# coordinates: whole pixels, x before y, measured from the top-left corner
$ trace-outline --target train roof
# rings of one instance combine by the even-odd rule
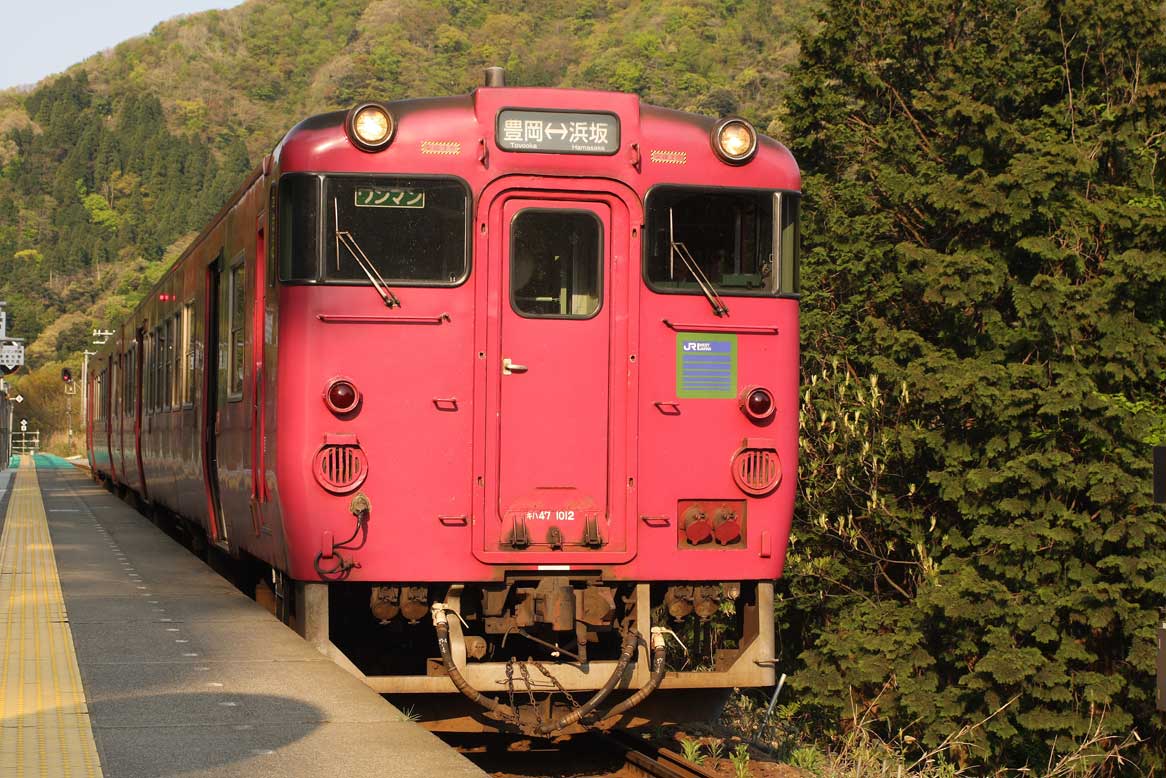
[[[467,179],[486,178],[466,174],[477,162],[490,179],[509,173],[601,177],[627,180],[641,195],[652,185],[668,180],[791,190],[800,190],[800,173],[791,152],[778,141],[758,133],[758,152],[747,165],[728,165],[716,158],[711,149],[711,134],[720,119],[643,103],[633,94],[592,90],[533,87],[481,87],[466,95],[389,101],[382,103],[392,113],[396,127],[392,142],[381,151],[370,153],[355,148],[344,133],[349,111],[334,111],[309,117],[290,129],[273,152],[281,172],[368,171],[429,174],[447,172]],[[599,152],[524,153],[500,142],[502,122],[509,116],[548,117],[548,127],[554,119],[590,118],[602,115],[615,117],[619,134],[618,149]]]

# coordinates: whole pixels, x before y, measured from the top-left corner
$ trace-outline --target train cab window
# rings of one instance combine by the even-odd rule
[[[556,318],[589,318],[598,312],[602,297],[602,225],[592,212],[581,211],[527,209],[515,215],[511,228],[510,275],[511,303],[515,312],[525,317]]]
[[[645,271],[647,282],[656,291],[701,294],[705,282],[721,295],[772,295],[797,293],[797,225],[799,196],[795,193],[748,190],[707,189],[665,186],[654,189],[649,196],[646,209],[647,233]],[[775,214],[779,225],[775,231]]]
[[[374,274],[390,284],[455,285],[463,280],[467,271],[467,192],[460,182],[447,180],[344,176],[325,178],[324,278],[329,281],[366,284]]]

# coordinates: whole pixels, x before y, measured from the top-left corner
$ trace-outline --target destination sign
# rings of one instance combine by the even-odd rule
[[[496,131],[496,141],[499,148],[509,151],[606,155],[616,154],[620,144],[620,129],[618,117],[607,113],[588,113],[505,109],[498,113]]]

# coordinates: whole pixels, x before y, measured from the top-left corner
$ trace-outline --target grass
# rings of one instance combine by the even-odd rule
[[[1015,702],[1013,698],[983,720],[965,725],[932,748],[923,748],[913,736],[903,733],[893,738],[880,737],[870,717],[857,716],[851,730],[833,737],[824,736],[812,725],[797,701],[776,706],[765,738],[758,746],[806,774],[823,778],[954,778],[958,776],[990,776],[994,778],[1108,778],[1131,769],[1133,764],[1126,754],[1143,741],[1136,731],[1121,735],[1106,734],[1102,717],[1094,720],[1088,734],[1068,750],[1054,743],[1046,763],[992,769],[968,759],[971,748],[970,735]],[[721,724],[747,738],[759,730],[765,711],[765,704],[746,694],[736,693],[724,709]],[[733,760],[738,775],[747,775]]]

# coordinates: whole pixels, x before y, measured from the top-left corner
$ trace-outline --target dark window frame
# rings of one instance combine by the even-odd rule
[[[227,283],[226,338],[226,402],[240,402],[246,390],[247,380],[247,277],[246,253],[240,251],[227,267],[226,275]],[[236,272],[243,285],[241,289],[236,286]],[[238,371],[237,359],[243,360],[243,370]],[[236,321],[236,307],[240,308],[238,321]],[[239,294],[238,307],[236,298]]]
[[[715,291],[722,297],[785,299],[800,299],[800,287],[794,293],[782,289],[784,279],[781,274],[781,214],[776,211],[780,201],[776,195],[798,197],[799,203],[803,193],[797,190],[738,187],[703,186],[672,183],[661,183],[652,186],[644,197],[644,235],[641,245],[641,280],[652,293],[664,295],[700,296],[702,292],[697,286],[687,289],[660,287],[649,278],[649,266],[652,244],[650,230],[653,197],[662,192],[682,190],[694,193],[764,195],[770,199],[772,214],[771,242],[773,247],[774,267],[771,272],[774,279],[772,289],[745,290],[733,287],[721,287],[714,284]],[[800,245],[796,245],[794,278],[799,278],[798,267],[800,263]],[[800,223],[795,230],[795,239],[800,244]]]
[[[143,329],[141,342],[142,346],[142,411],[143,415],[152,413],[151,402],[151,389],[150,385],[151,377],[151,341],[152,335],[150,331]]]
[[[122,407],[123,416],[133,416],[135,412],[136,377],[137,367],[137,341],[135,340],[130,346],[127,352],[127,365],[124,375],[123,408]]]
[[[521,209],[512,217],[508,225],[509,233],[507,252],[508,276],[508,295],[511,311],[519,317],[529,319],[588,320],[597,317],[603,310],[606,300],[606,280],[605,265],[607,256],[605,250],[607,234],[602,218],[593,210],[585,208],[553,208],[536,206]],[[513,267],[515,243],[515,225],[519,217],[527,213],[583,214],[592,218],[598,230],[597,241],[597,288],[599,293],[598,304],[594,311],[587,315],[567,314],[540,314],[523,311],[516,305],[515,290],[513,283]]]
[[[227,402],[239,402],[244,398],[246,381],[246,367],[247,277],[245,259],[245,252],[240,252],[228,266],[227,271],[228,292],[227,331],[227,351],[226,398]],[[236,323],[236,294],[241,300],[238,321]],[[241,282],[241,289],[236,286],[236,271]],[[237,358],[241,360],[242,365],[235,364]],[[236,333],[239,339],[236,343]]]
[[[475,202],[472,189],[463,177],[452,175],[395,173],[389,174],[372,172],[354,173],[296,171],[282,174],[276,185],[280,214],[276,218],[278,232],[275,264],[278,271],[278,283],[289,285],[370,286],[368,279],[326,279],[323,266],[327,237],[326,180],[344,178],[363,179],[374,178],[386,181],[407,181],[456,183],[461,187],[465,196],[464,233],[464,271],[454,282],[416,281],[389,278],[385,279],[391,288],[456,288],[466,284],[473,270],[473,226]],[[284,180],[292,176],[315,177],[318,181],[317,191],[316,248],[315,274],[313,278],[288,278],[285,271],[283,230],[287,227],[287,220],[283,218],[283,192],[291,187],[285,187]]]
[[[162,332],[161,363],[161,409],[165,411],[171,410],[173,406],[173,380],[172,371],[174,336],[173,316],[166,316],[161,324]]]
[[[181,358],[183,381],[181,392],[181,408],[186,409],[193,408],[196,392],[194,361],[193,356],[196,348],[195,339],[196,304],[193,297],[184,303],[181,312],[183,336],[183,352]]]

